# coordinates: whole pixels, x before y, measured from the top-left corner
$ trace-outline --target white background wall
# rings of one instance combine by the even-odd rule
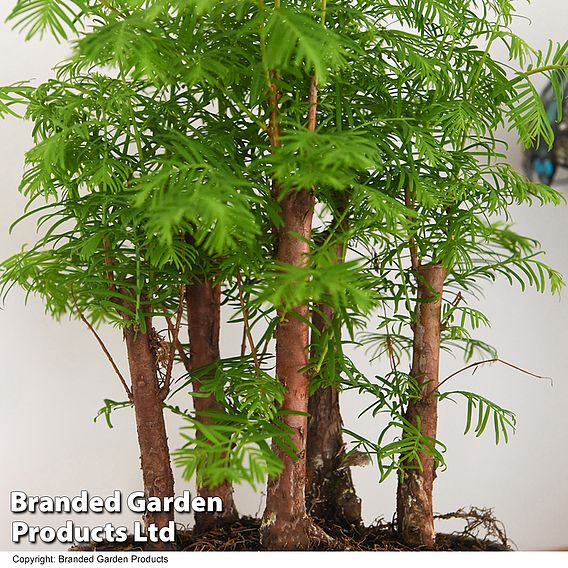
[[[480,306],[492,319],[492,328],[482,334],[484,339],[498,347],[501,358],[554,379],[553,386],[501,366],[481,367],[475,375],[464,373],[452,380],[454,387],[474,389],[517,413],[519,429],[508,445],[496,447],[490,434],[483,438],[463,437],[465,408],[444,402],[440,414],[440,439],[448,445],[447,470],[439,474],[435,492],[435,510],[446,512],[473,505],[494,508],[496,516],[505,523],[509,535],[521,549],[546,549],[568,547],[568,403],[567,356],[568,292],[560,299],[510,288],[504,281],[487,288]],[[22,489],[31,495],[76,495],[82,489],[105,497],[117,488],[126,494],[141,487],[133,414],[129,410],[116,413],[114,430],[92,420],[104,398],[122,399],[121,387],[88,331],[79,322],[51,322],[39,301],[31,299],[25,307],[23,294],[16,290],[0,313],[0,453],[2,464],[0,479],[0,549],[11,549],[10,524],[17,517],[9,512],[9,491]],[[10,222],[20,214],[24,202],[16,190],[22,172],[23,154],[30,145],[30,125],[11,118],[0,122],[0,258],[4,258],[35,238],[31,224],[22,225],[9,237],[7,233]],[[50,67],[66,55],[65,47],[47,40],[26,42],[6,24],[0,24],[0,85],[27,79],[41,81],[50,76]],[[538,238],[547,252],[547,261],[568,276],[568,211],[567,207],[515,210],[518,231]],[[519,1],[520,10],[532,20],[517,19],[513,27],[534,45],[543,47],[547,38],[565,41],[568,4],[559,0],[539,0],[530,5]],[[379,485],[375,468],[354,469],[354,476],[363,504],[366,522],[381,516],[390,519],[394,510],[395,478]],[[349,393],[342,399],[346,426],[376,437],[378,424],[367,418],[356,420],[362,402]],[[68,517],[84,526],[108,521],[97,516],[54,517],[37,515],[20,517],[31,524],[60,526]],[[241,513],[256,514],[261,499],[246,487],[238,487],[236,498]],[[123,370],[127,368],[119,331],[106,329],[101,332]],[[223,349],[228,353],[241,341],[236,329],[223,332]],[[179,447],[178,420],[168,420],[171,448]],[[459,360],[445,359],[440,376],[444,377],[463,366]],[[509,159],[519,166],[520,151],[512,140]],[[14,0],[2,1],[0,18],[3,22]],[[136,515],[127,513],[117,524],[131,525]],[[178,478],[177,491],[189,487]],[[364,352],[356,356],[364,364]],[[190,517],[177,519],[189,524]]]

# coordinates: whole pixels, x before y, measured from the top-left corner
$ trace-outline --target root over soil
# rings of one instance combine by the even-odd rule
[[[435,516],[440,519],[462,519],[466,524],[463,531],[450,534],[437,533],[435,551],[504,551],[511,550],[511,543],[507,537],[503,525],[495,519],[491,510],[473,508],[469,510],[460,509],[454,513]],[[260,519],[244,517],[237,521],[199,534],[190,529],[180,528],[177,532],[177,551],[257,551],[262,550],[260,543]],[[380,520],[369,526],[352,526],[348,528],[332,524],[322,524],[322,528],[335,540],[333,545],[321,545],[313,550],[374,551],[408,551],[417,550],[404,545],[399,541],[391,523]],[[95,544],[78,546],[71,549],[78,551],[132,551],[143,550],[139,544],[130,541],[120,544]]]

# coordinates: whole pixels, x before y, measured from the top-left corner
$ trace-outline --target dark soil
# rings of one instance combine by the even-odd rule
[[[434,550],[441,551],[507,551],[512,549],[501,523],[494,518],[491,511],[475,509],[467,511],[462,510],[449,514],[436,516],[441,519],[462,519],[467,524],[462,532],[450,534],[438,533]],[[259,538],[260,519],[244,517],[236,522],[199,534],[190,529],[177,529],[177,551],[262,551]],[[321,526],[335,541],[334,546],[315,546],[313,550],[358,551],[405,551],[420,550],[410,548],[399,542],[391,524],[381,520],[368,527],[363,526],[347,528],[335,525]],[[78,551],[132,551],[143,550],[139,544],[130,541],[126,543],[86,545],[79,546],[72,549]],[[480,538],[480,532],[485,535]]]

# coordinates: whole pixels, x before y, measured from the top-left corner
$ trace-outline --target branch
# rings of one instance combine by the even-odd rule
[[[120,381],[130,401],[133,401],[132,393],[119,369],[106,346],[96,331],[90,323],[85,317],[80,309],[74,301],[75,308],[81,320],[93,334],[103,351],[114,370]]]
[[[249,344],[253,358],[255,367],[260,368],[259,362],[258,360],[256,347],[254,344],[253,338],[250,330],[250,326],[243,295],[242,288],[242,284],[240,272],[237,272],[236,276],[239,295],[239,299],[243,316],[243,322],[244,328]]]
[[[246,351],[246,345],[247,339],[246,328],[247,327],[243,326],[243,330],[241,343],[240,356],[244,358]]]
[[[129,16],[127,13],[121,11],[109,3],[108,0],[98,0],[99,4],[106,8],[111,12],[125,19]]]
[[[524,72],[520,73],[520,76],[524,77],[528,77],[532,75],[537,74],[546,73],[550,71],[558,71],[562,70],[566,71],[568,67],[566,64],[551,64],[546,66],[536,67]]]
[[[315,132],[316,128],[317,108],[318,99],[318,95],[317,78],[315,74],[310,76],[309,101],[309,106],[307,118],[307,127],[310,132]]]
[[[484,364],[497,362],[503,364],[521,372],[528,375],[533,377],[539,379],[549,380],[552,386],[553,383],[551,377],[543,376],[538,375],[528,371],[513,364],[498,358],[494,358],[473,363],[453,373],[440,382],[436,390],[439,391],[440,387],[449,380],[458,374],[471,368],[476,368]]]
[[[446,327],[449,321],[452,314],[455,309],[463,299],[463,297],[460,291],[459,290],[452,302],[451,302],[446,319],[445,320],[441,322],[441,327],[442,329],[446,329]]]
[[[273,80],[278,79],[278,73],[274,69],[270,74],[269,94],[268,99],[270,110],[268,129],[269,140],[272,148],[279,148],[281,144],[280,137],[281,134],[279,120],[279,102],[282,94],[278,86]]]
[[[389,361],[391,367],[391,371],[398,373],[398,365],[400,361],[397,356],[394,347],[391,333],[390,326],[387,322],[386,327],[386,345]],[[386,312],[386,308],[383,306],[385,320],[387,316]]]
[[[317,123],[318,88],[318,79],[315,73],[310,76],[309,99],[309,106],[307,120],[307,129],[311,132],[315,132]],[[321,17],[321,23],[325,28],[325,23],[327,8],[327,0],[322,0],[321,5],[322,10]]]
[[[411,266],[413,271],[417,271],[420,266],[420,258],[419,256],[415,238],[414,236],[409,236],[408,240],[411,259]],[[410,193],[410,189],[407,183],[404,190],[405,206],[409,209],[414,209],[414,204]],[[410,217],[406,219],[410,221]]]
[[[168,354],[168,358],[164,382],[160,390],[160,397],[163,402],[169,393],[170,389],[174,358],[175,350],[175,341],[179,343],[178,338],[184,304],[185,292],[185,285],[182,285],[180,289],[180,295],[179,304],[176,316],[176,322],[173,331],[168,322],[168,328],[171,339],[171,347]]]
[[[108,268],[107,273],[107,277],[109,282],[108,287],[111,292],[116,292],[116,287],[114,281],[114,274],[113,270],[112,259],[110,255],[110,243],[108,239],[103,239],[103,248],[105,252],[105,266]]]
[[[179,341],[178,337],[174,334],[175,328],[170,318],[164,310],[164,316],[168,326],[169,331],[172,336],[174,346],[178,353],[181,359],[185,369],[189,374],[191,371],[190,361],[185,352],[183,347]]]
[[[264,360],[265,357],[270,343],[274,338],[274,332],[273,332],[267,336],[262,350],[261,353],[260,360]]]

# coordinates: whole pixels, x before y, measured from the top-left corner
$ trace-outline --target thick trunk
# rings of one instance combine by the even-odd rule
[[[127,348],[132,387],[132,397],[135,413],[142,468],[145,498],[156,497],[162,499],[174,496],[174,480],[170,463],[170,456],[164,419],[162,401],[159,390],[157,371],[157,362],[150,342],[151,319],[147,318],[145,334],[126,327],[124,332]],[[160,528],[167,526],[174,518],[173,512],[163,512],[159,513],[147,512],[144,517],[145,527],[153,524]],[[170,543],[149,543],[147,549],[166,550],[173,548]]]
[[[188,316],[188,325],[190,341],[190,370],[195,370],[218,361],[220,357],[219,346],[220,324],[220,286],[213,285],[211,281],[206,280],[202,282],[195,281],[187,286],[186,293]],[[220,497],[223,502],[223,511],[216,513],[195,513],[195,529],[200,532],[235,521],[237,516],[233,498],[233,489],[231,483],[226,482],[215,487],[198,486],[198,494],[203,497],[214,496]],[[216,401],[214,396],[194,397],[194,406],[197,414],[209,411],[220,411],[223,407]],[[194,379],[193,384],[194,392],[199,393],[202,383]],[[206,423],[211,420],[206,417],[201,417],[202,422]]]
[[[419,427],[422,434],[432,439],[436,439],[437,429],[437,399],[436,392],[439,382],[439,370],[442,294],[447,271],[440,265],[426,265],[417,268],[418,284],[416,318],[414,333],[411,375],[421,387],[421,396],[409,403],[405,417],[413,425]],[[433,484],[435,477],[435,465],[433,456],[425,453],[419,453],[420,464],[407,462],[408,469],[399,475],[397,498],[397,519],[399,534],[406,544],[416,547],[434,547],[435,537],[432,498]]]
[[[305,501],[306,477],[306,446],[309,378],[306,372],[300,371],[308,364],[309,328],[306,322],[309,316],[307,304],[294,308],[293,313],[285,314],[276,330],[276,374],[286,389],[283,410],[299,412],[303,414],[285,414],[282,419],[293,431],[293,441],[297,449],[296,457],[292,458],[274,447],[283,463],[283,471],[275,478],[269,480],[266,505],[261,528],[262,546],[274,550],[288,550],[307,549],[316,529],[307,515]],[[314,206],[314,198],[311,192],[306,190],[289,191],[281,202],[283,226],[279,234],[277,260],[293,266],[306,266]]]
[[[317,390],[309,399],[308,437],[307,442],[307,480],[306,501],[309,514],[315,518],[345,526],[361,523],[361,501],[356,495],[349,467],[342,467],[341,460],[344,450],[341,415],[339,401],[339,392],[334,387],[325,387]],[[334,310],[328,305],[319,305],[312,318],[313,324],[321,333],[327,328],[334,316]]]

